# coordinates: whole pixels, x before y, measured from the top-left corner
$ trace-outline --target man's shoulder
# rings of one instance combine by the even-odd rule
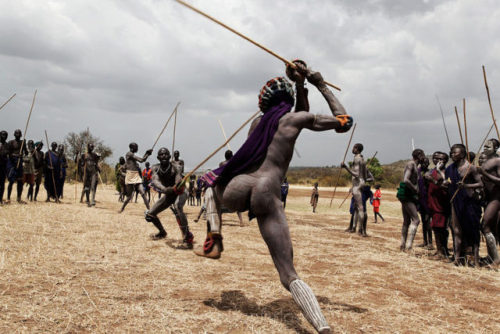
[[[483,168],[487,169],[492,167],[499,166],[500,166],[500,157],[493,157],[487,160],[483,163]]]
[[[416,168],[416,164],[414,160],[410,160],[405,164],[405,168]]]

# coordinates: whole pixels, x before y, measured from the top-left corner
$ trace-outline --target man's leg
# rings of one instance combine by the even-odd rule
[[[42,179],[42,171],[38,171],[36,174],[36,183],[34,193],[34,201],[37,201],[37,197],[39,192],[40,186]]]
[[[145,205],[148,210],[150,209],[149,201],[147,199],[145,195],[144,187],[143,187],[142,183],[135,185],[136,189],[137,192],[141,194],[141,196],[143,199]],[[137,201],[137,193],[136,195],[136,203]]]
[[[363,229],[364,222],[365,218],[365,213],[363,205],[362,196],[360,192],[356,190],[353,189],[353,195],[355,208],[357,212],[359,221],[358,226],[358,231],[359,235],[366,236],[366,233]]]
[[[500,265],[500,260],[497,248],[495,235],[493,233],[496,229],[498,218],[498,213],[500,210],[500,200],[491,200],[488,204],[485,210],[484,215],[484,220],[483,233],[485,237],[488,254],[492,261],[496,265]]]
[[[157,201],[155,203],[151,209],[145,212],[145,217],[146,221],[150,222],[160,231],[156,234],[151,236],[152,240],[157,240],[165,238],[167,234],[157,215],[161,212],[168,208],[175,200],[177,195],[172,191],[163,196]],[[126,198],[129,199],[129,197]]]
[[[366,207],[364,211],[363,229],[363,234],[361,234],[365,237],[369,236],[367,234],[367,216]]]
[[[6,174],[6,170],[4,166],[0,166],[0,205],[3,204],[3,197],[5,188]]]
[[[17,170],[17,193],[17,202],[25,204],[26,202],[22,200],[22,195],[24,183],[23,180],[23,176],[22,167],[20,167],[20,170]]]
[[[240,225],[241,226],[239,227],[244,226],[242,215],[242,213],[238,211],[236,212],[239,220]]]
[[[82,197],[80,202],[82,202],[83,196],[83,192],[85,195],[87,205],[91,206],[90,205],[90,191],[92,183],[92,175],[88,174],[90,173],[85,173],[84,178],[83,190]]]
[[[451,225],[453,237],[454,245],[454,257],[455,263],[456,265],[460,265],[463,260],[462,243],[462,238],[463,238],[461,226],[457,216],[456,215],[453,205],[452,206],[452,212]]]
[[[355,231],[353,230],[354,226],[355,214],[354,212],[352,215],[351,213],[349,226],[345,231],[345,232],[349,232],[352,233]]]
[[[198,222],[201,216],[205,211],[206,210],[205,206],[202,206],[197,217],[194,221],[196,223]]]
[[[411,222],[410,215],[408,212],[408,207],[407,209],[408,202],[401,202],[402,208],[403,222],[401,236],[400,250],[403,251],[405,250],[407,238],[408,236],[408,230]]]
[[[134,185],[132,184],[127,184],[125,187],[125,193],[126,197],[123,203],[121,209],[117,212],[121,213],[123,212],[125,208],[132,198],[134,191]]]
[[[183,236],[183,246],[188,249],[193,249],[193,243],[194,237],[192,233],[190,232],[188,224],[187,218],[183,210],[187,199],[187,195],[185,192],[180,195],[176,199],[173,206],[171,207],[176,217],[177,222]]]
[[[408,250],[412,249],[413,242],[420,222],[419,215],[416,206],[416,204],[412,202],[407,202],[407,209],[410,217],[411,223],[408,230],[408,236],[406,244],[406,249]]]
[[[202,249],[195,250],[195,254],[206,257],[216,259],[220,258],[221,252],[223,251],[223,247],[221,231],[220,205],[219,204],[213,188],[208,188],[205,192],[206,217],[207,221],[207,236]]]
[[[95,199],[98,181],[98,177],[97,173],[93,173],[91,177],[91,182],[90,187],[91,197],[90,201],[88,205],[91,206],[95,206]]]
[[[305,317],[319,333],[330,333],[330,328],[322,312],[318,302],[311,288],[303,281],[298,277],[293,264],[293,248],[285,215],[280,201],[277,198],[269,214],[257,216],[257,218],[261,234],[268,247],[274,263],[280,277],[280,281],[286,289],[290,291],[294,300],[301,309]]]
[[[7,200],[10,201],[13,185],[15,181],[13,181],[9,180],[8,184],[7,193]]]

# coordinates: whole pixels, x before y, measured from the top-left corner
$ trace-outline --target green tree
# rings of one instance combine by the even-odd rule
[[[71,132],[67,134],[64,140],[64,143],[66,147],[66,154],[70,157],[74,159],[76,158],[77,154],[86,152],[87,144],[91,143],[95,146],[95,150],[93,150],[101,156],[101,161],[104,161],[113,154],[112,149],[108,146],[104,144],[102,140],[98,137],[91,134],[90,130],[88,129],[78,132],[80,133]]]
[[[379,161],[375,156],[371,162],[372,158],[369,158],[366,163],[368,167],[368,169],[372,174],[375,180],[380,180],[381,177],[384,171],[384,170]]]
[[[71,132],[66,135],[64,139],[64,144],[66,147],[66,154],[68,158],[68,169],[67,169],[69,178],[76,178],[76,180],[80,181],[76,172],[76,164],[75,162],[78,154],[81,154],[86,152],[87,143],[92,143],[94,146],[94,151],[100,155],[101,177],[104,183],[113,182],[115,177],[112,168],[105,162],[106,158],[110,157],[113,153],[111,148],[103,143],[103,141],[98,137],[91,134],[88,128],[87,129],[79,132],[80,133]]]

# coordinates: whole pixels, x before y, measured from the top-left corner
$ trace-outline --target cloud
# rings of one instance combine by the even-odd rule
[[[87,126],[115,150],[115,158],[125,153],[131,141],[139,142],[140,150],[149,148],[176,103],[182,101],[179,111],[176,143],[188,167],[192,167],[223,142],[218,123],[219,118],[229,134],[256,111],[258,90],[269,78],[285,74],[281,61],[203,17],[172,1],[77,1],[70,2],[7,1],[0,3],[0,100],[5,100],[16,91],[18,96],[0,113],[1,127],[11,132],[24,126],[34,90],[39,89],[28,136],[43,138],[43,130],[47,129],[52,140],[62,140],[68,132],[84,130]],[[459,140],[453,106],[461,108],[462,98],[466,98],[471,146],[477,147],[491,124],[480,65],[486,65],[494,107],[499,105],[500,87],[499,55],[500,11],[495,1],[476,2],[471,0],[449,1],[324,1],[292,2],[200,0],[191,3],[284,57],[305,59],[313,69],[320,70],[325,78],[344,90],[335,93],[358,124],[354,140],[365,144],[366,156],[378,151],[378,157],[384,162],[410,157],[411,138],[428,152],[447,148],[436,96],[440,98],[452,141]],[[315,133],[305,130],[296,143],[302,158],[294,157],[291,165],[330,165],[340,163],[349,134]],[[328,106],[314,87],[310,87],[311,112],[329,114]],[[173,133],[169,127],[160,145],[171,147]],[[242,144],[247,133],[240,133],[231,145],[234,150]],[[211,168],[224,158],[221,152],[206,165]]]

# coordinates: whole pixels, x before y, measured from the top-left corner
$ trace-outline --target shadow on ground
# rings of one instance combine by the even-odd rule
[[[259,305],[255,302],[249,299],[239,290],[222,291],[220,301],[210,298],[202,302],[206,305],[222,311],[239,311],[246,315],[253,316],[267,317],[281,322],[287,326],[287,328],[294,330],[298,333],[303,334],[308,334],[312,333],[303,327],[299,316],[301,312],[292,298],[287,298],[279,299],[264,305]],[[367,309],[357,307],[349,304],[332,302],[326,297],[319,296],[318,301],[322,304],[331,305],[334,310],[338,310],[359,313],[366,313]]]

